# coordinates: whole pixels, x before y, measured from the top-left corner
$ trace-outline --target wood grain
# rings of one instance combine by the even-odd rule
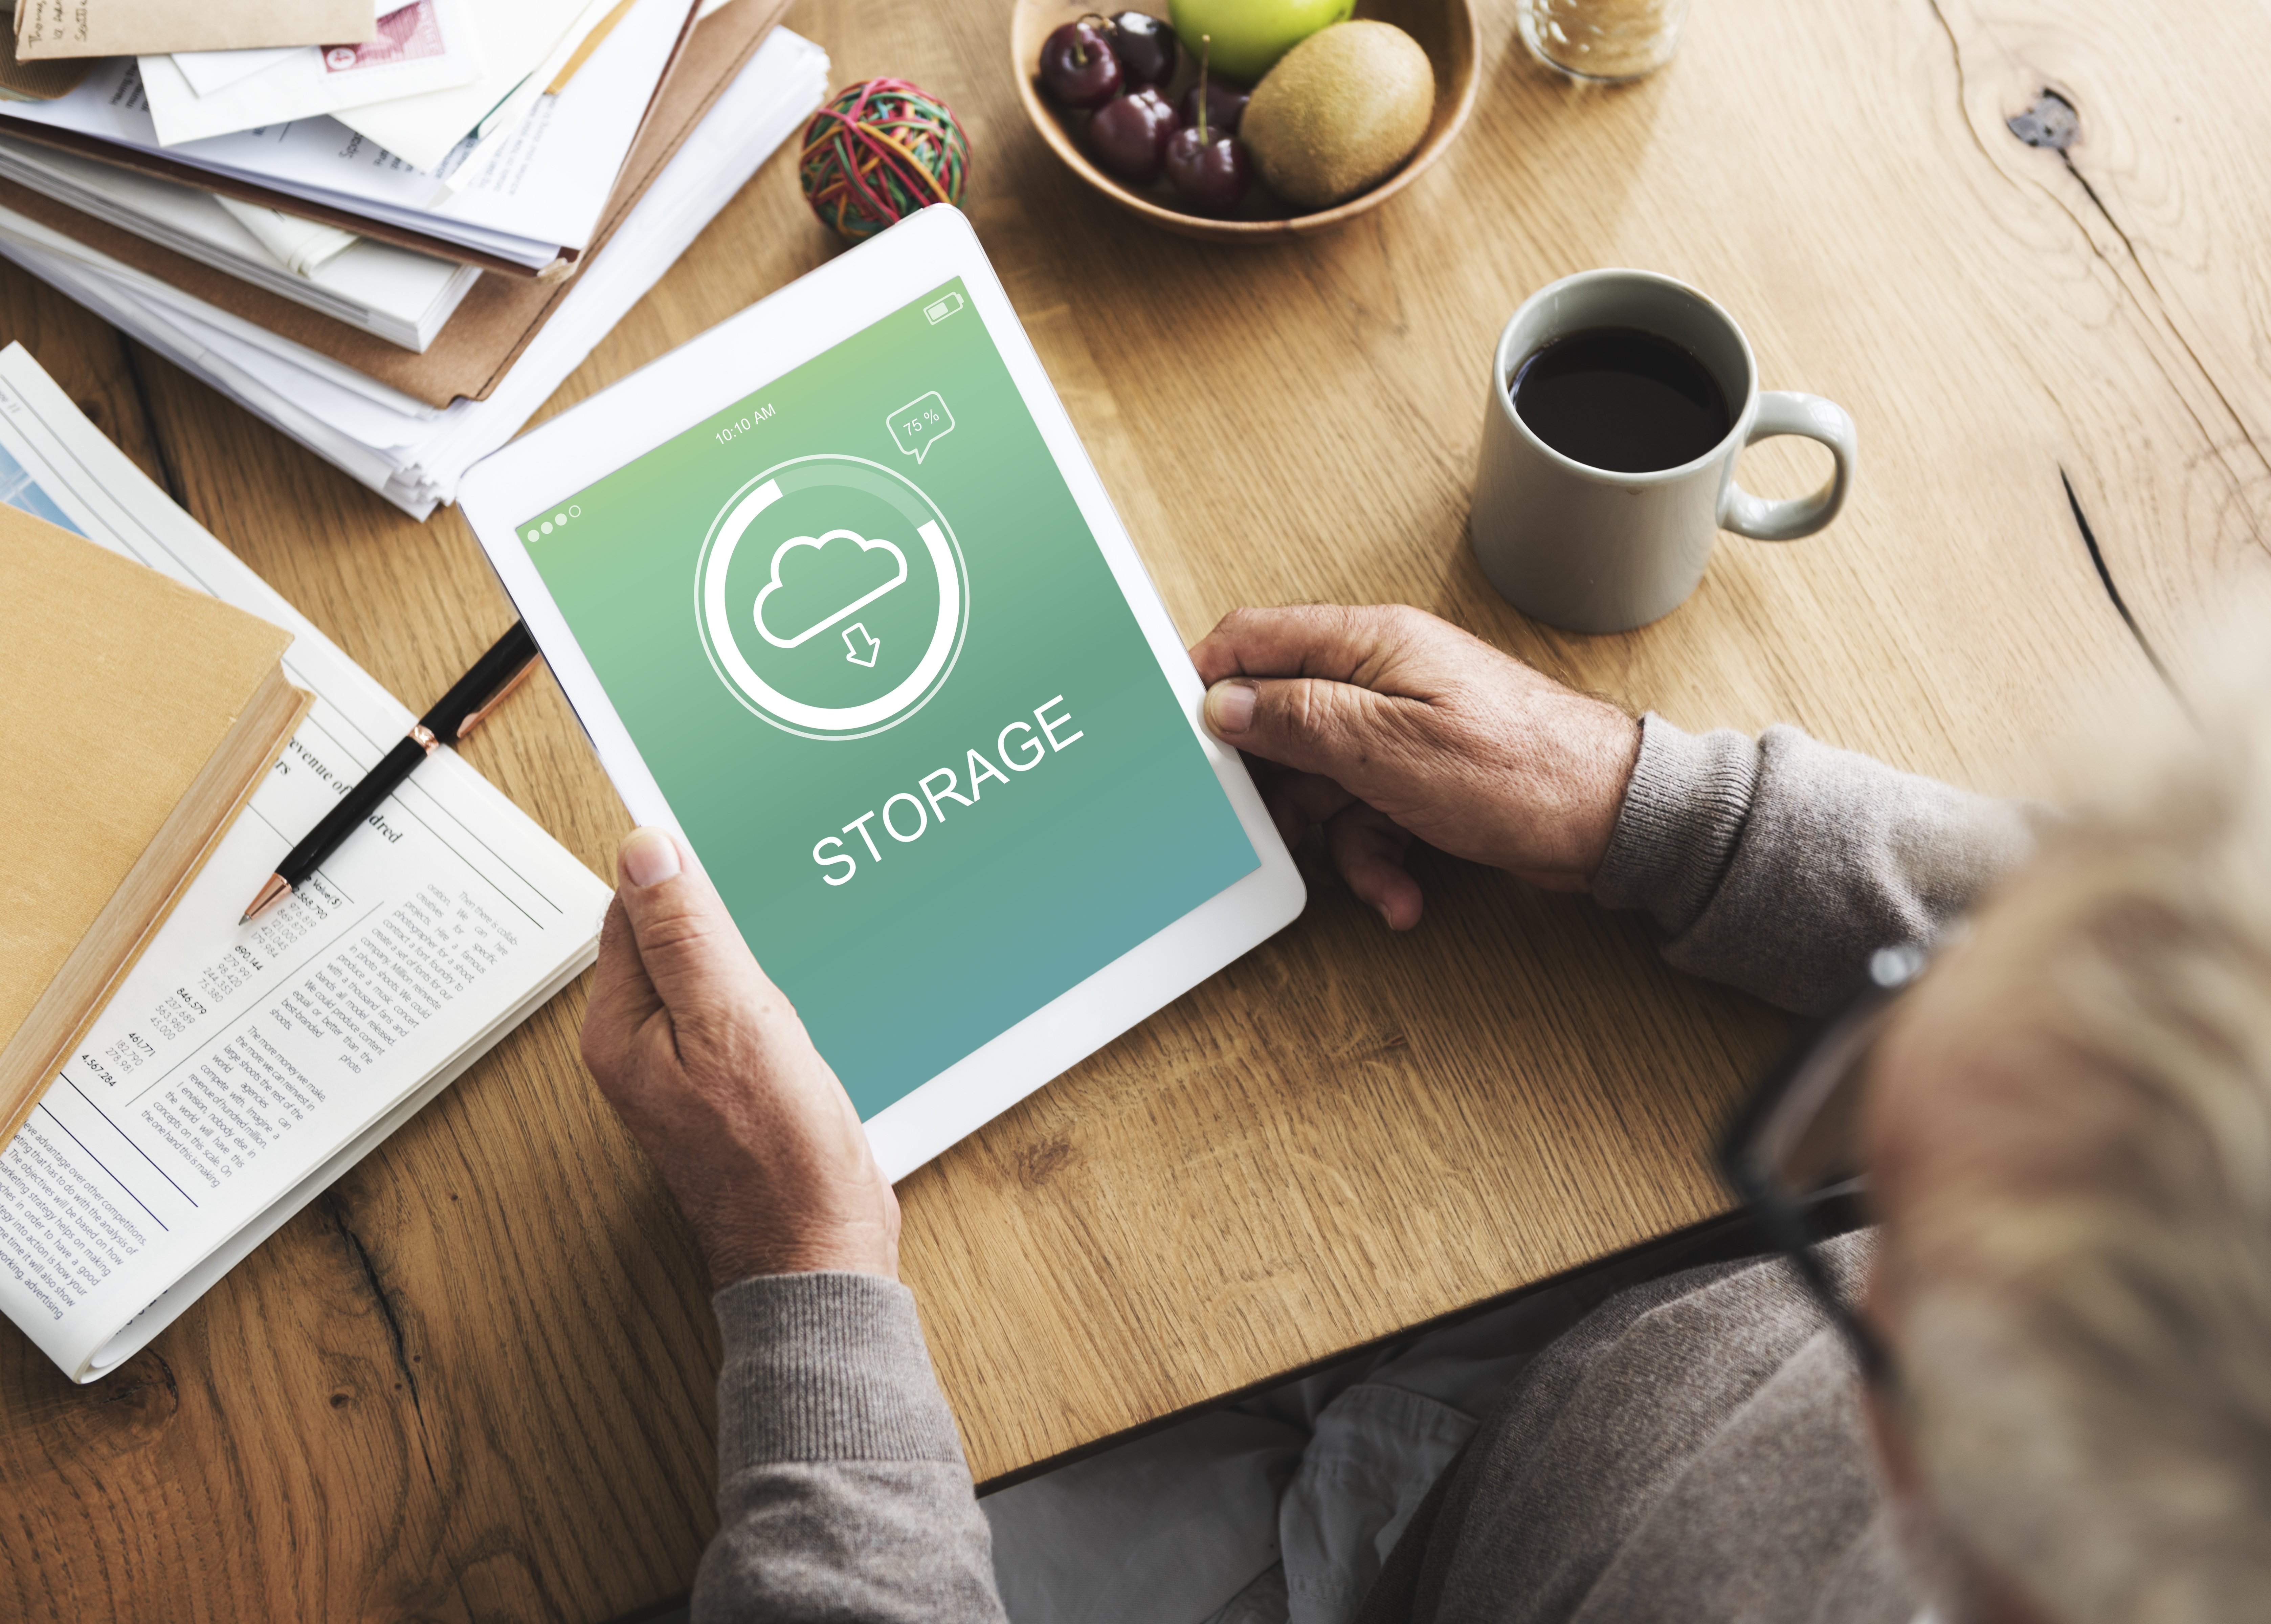
[[[1830,740],[1992,791],[2056,789],[2071,776],[2056,749],[2160,680],[2099,579],[2075,507],[2144,636],[2180,684],[2193,680],[2196,617],[2264,570],[2266,210],[2271,207],[2271,16],[2245,0],[2208,0],[2157,35],[2126,0],[1887,0],[1869,8],[1715,0],[1664,73],[1614,93],[1573,88],[1529,63],[1502,1],[1485,8],[1477,109],[1462,140],[1402,195],[1330,238],[1231,251],[1154,233],[1087,192],[1033,135],[1002,56],[1006,5],[805,0],[790,20],[834,53],[836,78],[903,73],[949,100],[972,137],[972,215],[1180,628],[1194,637],[1233,605],[1316,600],[1415,601],[1581,685],[1695,726],[1797,721]],[[1313,904],[1299,923],[905,1183],[905,1262],[977,1476],[992,1479],[1719,1211],[1708,1144],[1785,1019],[1664,969],[1644,924],[1425,853],[1426,923],[1395,939],[1312,863]],[[75,1389],[17,1337],[0,1337],[0,1615],[34,1619],[608,1619],[685,1589],[710,1527],[712,1326],[685,1231],[577,1061],[579,987],[535,1017],[116,1376]],[[1791,547],[1725,540],[1696,597],[1658,625],[1615,637],[1571,637],[1528,623],[1489,592],[1464,548],[1465,504],[1496,332],[1524,293],[1572,269],[1617,263],[1659,268],[1703,286],[1745,323],[1768,384],[1830,395],[1859,423],[1861,478],[1835,527]],[[510,616],[456,514],[420,525],[12,270],[0,275],[0,316],[108,432],[354,655],[406,699],[438,692]],[[560,410],[833,253],[777,159],[557,394]],[[625,818],[547,678],[473,741],[473,763],[603,874]],[[2065,155],[2022,146],[2003,126],[2048,85],[2081,108],[2081,137]],[[1789,494],[1819,476],[1809,451],[1776,444],[1745,458],[1746,483]]]

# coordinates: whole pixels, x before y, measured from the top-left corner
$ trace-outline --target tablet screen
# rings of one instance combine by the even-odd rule
[[[960,279],[948,282],[597,481],[561,494],[517,526],[541,577],[741,929],[867,1119],[1256,868],[1258,858]]]

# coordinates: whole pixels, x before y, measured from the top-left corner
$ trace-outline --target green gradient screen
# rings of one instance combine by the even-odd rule
[[[747,940],[795,1007],[867,1119],[1257,868],[1259,861],[986,329],[957,278],[519,525],[530,555]]]

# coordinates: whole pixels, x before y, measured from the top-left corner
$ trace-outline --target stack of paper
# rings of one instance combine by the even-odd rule
[[[185,0],[75,0],[61,40],[43,0],[28,0],[18,9],[19,48],[26,61],[54,55],[113,57],[133,71],[135,93],[123,100],[117,73],[93,75],[102,96],[126,111],[112,129],[88,118],[87,96],[62,123],[89,133],[164,147],[329,115],[414,169],[435,173],[465,143],[478,144],[520,123],[541,97],[563,91],[618,27],[645,35],[651,51],[657,26],[681,33],[687,19],[683,4],[649,8],[623,0],[385,0],[376,15],[368,0],[263,0],[259,6],[190,6]],[[197,37],[262,40],[259,47],[186,51],[170,42]]]
[[[480,268],[413,251],[49,148],[0,140],[0,175],[100,220],[411,350],[424,352],[481,274]]]
[[[588,6],[531,67],[491,103],[509,122],[486,117],[429,173],[383,149],[335,113],[165,146],[157,133],[153,59],[194,96],[200,82],[227,97],[292,65],[213,62],[199,53],[103,62],[75,92],[44,103],[0,103],[0,253],[63,290],[420,518],[451,499],[463,469],[510,436],[823,97],[828,58],[812,43],[771,26],[783,0],[734,0],[694,30],[694,0],[608,0]],[[457,93],[451,87],[371,105],[392,111]],[[456,0],[479,19],[502,0]]]
[[[514,273],[566,269],[587,245],[645,116],[689,28],[694,0],[568,0],[585,7],[534,63],[517,53],[511,83],[488,75],[470,86],[356,108],[310,106],[305,97],[255,95],[296,65],[284,62],[201,99],[168,56],[119,57],[101,63],[75,91],[52,101],[6,104],[0,121],[10,151],[55,145],[163,180],[237,197],[419,250]],[[480,16],[498,12],[544,39],[558,19],[531,0],[464,0]],[[167,125],[160,116],[173,101],[186,101],[203,116]],[[443,0],[420,0],[404,11],[423,11]]]

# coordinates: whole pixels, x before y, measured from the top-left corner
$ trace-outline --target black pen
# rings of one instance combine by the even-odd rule
[[[280,862],[239,920],[242,926],[289,894],[342,844],[440,743],[465,738],[532,671],[540,651],[524,622],[517,622],[445,695]]]

